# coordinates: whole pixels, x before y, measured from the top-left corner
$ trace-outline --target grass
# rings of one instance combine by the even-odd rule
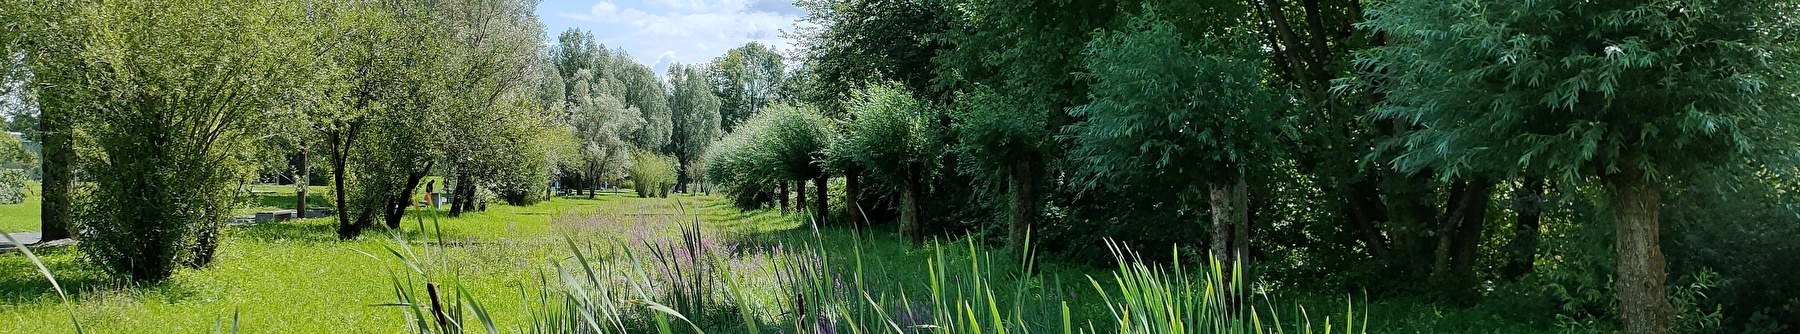
[[[34,182],[28,186],[26,201],[15,204],[0,204],[0,231],[5,231],[11,233],[40,230],[39,221],[41,214],[41,198],[39,185]]]
[[[816,325],[882,332],[901,324],[942,324],[954,332],[1020,332],[1107,332],[1118,326],[1144,329],[1138,332],[1168,332],[1170,320],[1191,321],[1185,330],[1265,327],[1295,333],[1324,330],[1314,324],[1341,324],[1349,317],[1360,328],[1373,311],[1371,332],[1488,331],[1463,325],[1473,313],[1428,313],[1426,303],[1347,304],[1348,295],[1291,296],[1300,303],[1257,302],[1259,315],[1286,324],[1222,324],[1203,307],[1209,300],[1193,293],[1211,288],[1207,275],[1189,275],[1128,261],[1109,269],[1041,260],[1029,268],[1014,255],[992,253],[961,240],[913,248],[887,225],[861,230],[840,227],[816,229],[798,219],[766,210],[739,212],[722,198],[679,195],[666,199],[639,199],[624,193],[608,193],[590,201],[584,196],[563,197],[531,207],[496,206],[455,219],[435,218],[428,212],[416,212],[397,240],[377,230],[356,241],[337,241],[329,218],[231,228],[217,262],[203,270],[180,270],[171,280],[147,286],[126,286],[85,265],[77,248],[46,249],[38,254],[69,291],[78,321],[91,333],[190,332],[210,330],[235,315],[244,333],[409,331],[429,315],[378,305],[409,301],[421,306],[426,276],[453,303],[477,301],[501,332],[526,332],[568,312],[558,296],[575,285],[581,272],[596,268],[654,273],[688,252],[666,242],[701,233],[726,242],[699,262],[717,263],[716,275],[733,278],[710,283],[712,293],[680,303],[669,297],[670,280],[645,279],[639,302],[658,301],[686,315],[709,333],[790,333]],[[0,253],[0,333],[68,332],[73,330],[61,300],[23,255]],[[681,333],[688,323],[650,313],[635,313],[634,327],[652,333],[665,327]],[[406,249],[418,271],[395,259],[393,249]],[[1159,320],[1127,316],[1158,312],[1187,315]],[[1190,307],[1159,310],[1157,300],[1175,300]],[[280,201],[260,201],[259,207],[279,207],[293,197],[276,194]],[[593,287],[626,288],[618,282],[592,278]],[[795,314],[810,315],[810,325],[796,319]],[[476,329],[472,316],[461,320]]]
[[[245,333],[333,332],[396,332],[406,327],[397,311],[367,306],[392,301],[393,295],[384,285],[396,268],[392,261],[363,254],[381,252],[392,240],[377,230],[357,241],[336,241],[334,220],[312,219],[231,229],[217,261],[205,270],[181,270],[170,280],[150,286],[129,286],[109,278],[85,264],[77,248],[46,249],[39,254],[71,294],[79,320],[91,333],[144,333],[208,331],[237,311]],[[473,213],[461,218],[438,220],[448,241],[446,256],[461,272],[462,282],[474,297],[493,300],[517,300],[519,284],[534,282],[550,259],[565,256],[549,229],[549,217],[568,210],[590,210],[603,205],[631,205],[644,200],[605,194],[598,199],[562,198],[531,207],[491,206],[489,211]],[[0,333],[68,332],[73,329],[51,287],[21,254],[0,254]],[[521,314],[517,302],[490,306],[497,314]],[[496,319],[506,324],[523,323],[521,317],[500,316]],[[417,238],[416,219],[408,219],[408,237]]]

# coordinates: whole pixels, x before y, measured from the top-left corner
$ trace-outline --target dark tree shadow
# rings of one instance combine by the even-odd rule
[[[61,303],[51,283],[26,256],[18,252],[0,253],[0,304],[15,305],[31,303]],[[72,247],[56,247],[32,250],[54,276],[71,300],[75,300],[85,292],[101,289],[112,289],[122,286],[121,282],[111,279],[99,268],[95,268],[83,258],[79,252]]]

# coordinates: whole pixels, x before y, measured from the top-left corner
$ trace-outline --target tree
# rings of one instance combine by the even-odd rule
[[[60,58],[58,65],[77,64],[90,71],[79,76],[54,75],[48,84],[81,86],[58,97],[69,108],[83,111],[77,120],[86,135],[80,140],[94,148],[83,157],[82,171],[94,183],[83,198],[79,220],[86,231],[82,251],[109,270],[142,282],[166,279],[178,265],[204,266],[211,260],[222,228],[237,203],[233,194],[246,165],[236,154],[253,142],[256,124],[270,118],[284,97],[303,86],[310,78],[312,37],[303,7],[293,2],[243,3],[220,1],[91,2],[71,9],[75,21],[92,23],[64,32],[85,43],[78,51],[46,56]]]
[[[932,135],[939,132],[931,118],[933,108],[907,94],[895,85],[890,84],[868,88],[850,106],[851,121],[846,122],[846,139],[839,152],[849,155],[857,164],[866,168],[869,175],[896,189],[901,195],[901,220],[904,232],[915,245],[922,245],[924,231],[919,213],[928,181],[932,177],[933,167],[945,150],[940,141]]]
[[[1284,108],[1275,94],[1261,84],[1263,75],[1255,45],[1240,35],[1225,33],[1202,37],[1187,37],[1176,31],[1176,27],[1149,10],[1132,18],[1124,29],[1101,33],[1088,45],[1087,69],[1092,78],[1090,103],[1071,112],[1087,120],[1074,126],[1079,146],[1072,154],[1092,176],[1089,187],[1105,181],[1165,180],[1207,193],[1213,230],[1212,255],[1230,273],[1236,260],[1248,255],[1248,203],[1245,174],[1271,159],[1271,133],[1277,133],[1274,121]]]
[[[806,202],[805,181],[814,181],[819,195],[815,198],[817,211],[815,219],[823,220],[827,215],[827,200],[823,191],[830,176],[824,172],[825,149],[833,141],[832,136],[835,132],[829,129],[819,112],[809,106],[778,103],[756,116],[769,118],[756,145],[763,146],[770,161],[766,162],[773,176],[781,182],[793,181],[796,185],[797,203]],[[796,211],[801,213],[803,204],[796,204]]]
[[[1378,49],[1365,62],[1387,74],[1387,103],[1377,115],[1385,119],[1413,121],[1418,128],[1401,138],[1405,150],[1390,162],[1404,170],[1437,169],[1449,176],[1461,175],[1481,166],[1506,166],[1572,183],[1597,180],[1607,192],[1604,204],[1616,219],[1618,268],[1615,278],[1623,333],[1667,333],[1673,313],[1664,292],[1665,262],[1659,241],[1663,189],[1717,165],[1738,162],[1765,128],[1790,125],[1782,122],[1793,113],[1793,39],[1797,23],[1787,16],[1799,8],[1793,1],[1668,2],[1664,1],[1401,1],[1385,2],[1372,9],[1367,28],[1390,37],[1393,44]]]
[[[614,76],[614,81],[624,93],[619,99],[625,106],[639,111],[644,123],[630,137],[631,143],[637,147],[658,152],[668,152],[672,137],[673,128],[672,111],[669,105],[669,92],[651,68],[635,62],[622,52],[613,55],[612,62],[615,70],[611,71]]]
[[[713,94],[711,87],[706,81],[704,68],[674,64],[669,67],[668,71],[672,88],[670,104],[672,108],[674,128],[672,142],[674,155],[679,161],[681,168],[677,187],[690,192],[689,185],[696,176],[689,172],[692,166],[698,165],[710,144],[722,135],[719,98]]]
[[[763,164],[774,159],[759,143],[759,139],[765,137],[761,132],[766,129],[767,117],[752,117],[711,145],[707,150],[704,158],[706,178],[715,186],[732,198],[735,204],[741,208],[751,209],[759,207],[767,201],[759,198],[765,192],[773,186],[772,175]]]
[[[509,187],[517,204],[540,201],[537,189],[548,184],[550,167],[544,164],[547,151],[536,132],[547,127],[547,118],[536,114],[535,97],[538,58],[543,26],[535,18],[533,3],[519,0],[464,0],[447,2],[440,25],[449,33],[444,55],[453,75],[446,77],[445,106],[447,114],[437,140],[444,143],[445,160],[456,189],[450,215],[456,216],[477,206],[478,189],[500,188],[496,192],[504,196]],[[404,187],[396,211],[403,213],[418,182],[414,179]],[[397,225],[398,213],[391,213],[390,226]],[[429,166],[419,172],[429,172]]]
[[[1015,251],[1023,251],[1043,203],[1040,197],[1046,157],[1053,148],[1052,134],[1047,125],[1047,115],[1040,111],[1051,109],[1019,98],[999,95],[992,90],[982,87],[959,98],[956,118],[961,121],[952,125],[963,162],[961,170],[991,180],[1005,183],[1008,199],[1008,247]]]
[[[7,81],[19,81],[19,85],[6,85],[9,90],[16,86],[20,95],[31,97],[37,102],[36,127],[33,137],[40,142],[43,174],[40,230],[45,241],[72,237],[74,172],[76,165],[73,137],[75,109],[73,98],[83,87],[66,83],[77,82],[86,71],[73,55],[78,54],[83,46],[80,31],[85,23],[77,13],[70,10],[76,3],[46,0],[27,2],[8,2],[2,5],[4,22],[16,23],[0,28],[0,50],[8,58]],[[23,60],[17,64],[12,63],[13,59]]]
[[[27,180],[25,171],[10,166],[26,166],[35,165],[36,157],[24,149],[21,142],[10,134],[0,134],[0,204],[14,204],[22,202],[26,199]]]
[[[444,41],[432,29],[441,28],[431,13],[440,9],[421,2],[402,1],[383,3],[353,3],[322,9],[335,11],[327,34],[339,46],[328,53],[330,67],[324,73],[331,76],[320,85],[326,102],[308,112],[312,128],[318,132],[328,151],[339,237],[345,239],[355,238],[371,225],[376,213],[385,217],[401,194],[400,187],[426,164],[436,162],[435,147],[427,144],[436,137],[436,118],[444,111],[439,98],[443,82],[432,76],[444,73],[442,58],[433,56],[443,51]]]
[[[571,109],[576,136],[579,140],[584,163],[585,175],[596,188],[602,182],[622,179],[635,161],[631,152],[632,147],[629,143],[630,135],[645,125],[642,116],[637,109],[627,107],[613,96],[606,93],[606,81],[590,80],[579,80],[573,88],[580,96]],[[577,73],[576,77],[586,77],[586,69]]]
[[[725,55],[715,58],[704,72],[706,80],[719,100],[720,127],[725,131],[733,130],[758,111],[770,105],[784,88],[785,80],[784,58],[770,46],[754,41],[727,51]]]

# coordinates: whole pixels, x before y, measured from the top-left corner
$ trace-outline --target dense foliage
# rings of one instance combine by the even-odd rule
[[[277,1],[270,2],[30,0],[0,2],[0,91],[9,127],[43,148],[37,157],[22,153],[9,135],[0,144],[0,202],[16,201],[32,164],[42,167],[43,231],[53,239],[81,231],[82,253],[113,273],[149,282],[170,276],[181,265],[204,266],[219,243],[219,226],[244,206],[241,184],[257,179],[297,179],[298,209],[304,209],[306,184],[329,182],[338,238],[359,238],[368,229],[399,229],[424,184],[458,216],[495,199],[521,206],[556,200],[557,190],[588,196],[627,185],[643,198],[717,190],[745,209],[815,205],[798,211],[826,226],[849,220],[860,231],[892,221],[915,246],[945,236],[1078,262],[1111,264],[1121,252],[1095,247],[1112,240],[1142,252],[1142,261],[1207,261],[1273,286],[1318,292],[1367,291],[1373,299],[1504,310],[1489,318],[1533,330],[1778,332],[1800,327],[1792,275],[1800,201],[1789,193],[1800,181],[1794,131],[1799,117],[1800,2],[1788,0],[1698,1],[1299,0],[1199,1],[804,0],[804,24],[790,35],[797,50],[753,41],[700,64],[673,64],[662,74],[581,29],[545,37],[530,0]]]
[[[630,169],[629,174],[635,193],[640,197],[667,197],[676,184],[677,172],[677,162],[673,156],[662,155],[642,150],[638,150],[633,153],[634,163]]]

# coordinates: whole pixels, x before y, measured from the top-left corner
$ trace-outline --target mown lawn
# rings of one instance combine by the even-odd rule
[[[14,204],[0,204],[0,231],[11,233],[39,230],[39,219],[41,208],[40,188],[36,183],[32,183],[28,188],[25,202]]]

